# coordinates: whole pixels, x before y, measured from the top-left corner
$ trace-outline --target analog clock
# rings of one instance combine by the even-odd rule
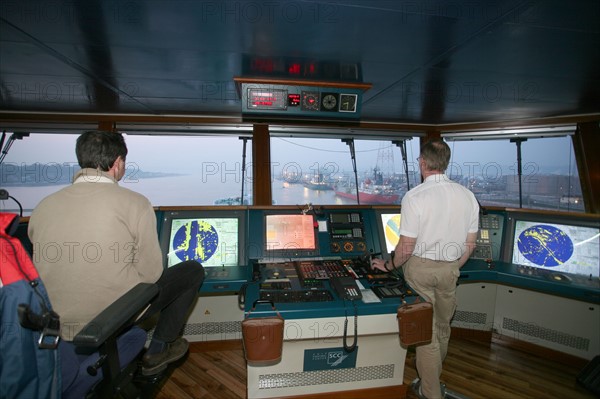
[[[357,95],[355,94],[340,94],[340,109],[339,107],[340,112],[349,112],[353,113],[356,112],[357,108]]]
[[[322,94],[321,103],[321,110],[324,111],[337,111],[338,99],[338,97],[336,93],[324,93]]]

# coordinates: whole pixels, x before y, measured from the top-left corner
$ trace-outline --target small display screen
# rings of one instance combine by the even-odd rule
[[[389,253],[394,250],[399,240],[400,236],[400,227],[401,213],[382,213],[380,216],[383,229],[384,239],[385,237],[386,252]]]
[[[515,224],[515,229],[512,259],[512,263],[523,266],[528,266],[560,272],[599,277],[600,271],[600,229],[595,227],[570,225],[517,220]]]
[[[279,89],[271,89],[249,88],[248,91],[248,108],[253,109],[286,110],[288,101],[287,94],[287,90]]]
[[[301,102],[301,98],[300,94],[288,94],[288,106],[293,107],[299,106]]]
[[[342,229],[332,228],[332,234],[352,236],[352,229]]]
[[[271,215],[265,215],[265,246],[267,251],[290,250],[290,251],[299,250],[316,250],[316,236],[313,215],[285,214],[273,214]]]
[[[331,222],[336,223],[346,223],[350,222],[350,219],[348,214],[344,213],[340,214],[341,213],[332,213],[331,212],[330,217]]]
[[[237,218],[219,217],[221,218],[192,218],[172,219],[169,243],[169,251],[167,255],[167,268],[185,260],[196,260],[206,267],[217,266],[237,266],[239,259],[239,222]]]

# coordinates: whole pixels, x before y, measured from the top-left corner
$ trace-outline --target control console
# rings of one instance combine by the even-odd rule
[[[472,259],[491,260],[500,260],[504,221],[504,216],[499,214],[489,214],[481,214],[479,220],[479,229],[475,249],[471,257]]]
[[[332,254],[345,253],[365,253],[367,249],[364,222],[361,213],[357,212],[345,212],[333,213],[328,214],[328,226],[330,242],[330,250]]]
[[[377,273],[365,265],[364,259],[359,257],[355,260],[345,259],[304,259],[293,261],[287,261],[264,263],[255,263],[254,268],[254,275],[255,281],[259,281],[259,298],[277,303],[320,302],[333,301],[337,299],[353,300],[362,298],[360,290],[354,281],[357,277],[366,280],[375,294],[381,298],[417,295],[406,284],[402,278],[393,276],[387,273]]]

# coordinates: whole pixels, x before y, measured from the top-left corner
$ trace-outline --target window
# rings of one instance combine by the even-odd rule
[[[147,196],[154,206],[207,205],[239,205],[242,191],[242,161],[243,141],[236,136],[152,136],[126,135],[129,153],[127,160],[127,172],[122,181],[123,186]],[[244,204],[251,204],[252,198],[250,178],[246,175],[244,189]],[[247,172],[252,161],[251,146],[247,145]]]
[[[357,204],[357,190],[361,204],[399,204],[406,190],[421,182],[418,166],[419,138],[406,140],[407,153],[406,171],[400,148],[388,140],[355,140],[356,178],[348,144],[339,139],[322,138],[273,137],[271,141],[272,181],[273,202],[280,205],[319,204]],[[507,140],[447,141],[452,150],[452,159],[447,173],[455,180],[471,189],[483,206],[517,207],[581,212],[585,209],[570,135],[562,137],[529,138],[521,143],[522,167],[520,198],[517,162],[517,145]],[[242,163],[243,141],[236,136],[125,135],[129,151],[126,175],[120,184],[148,197],[154,206],[207,205],[240,205],[242,193]],[[75,153],[76,134],[33,133],[29,136],[14,142],[0,168],[0,188],[7,190],[11,198],[0,202],[0,210],[19,212],[19,203],[27,216],[41,199],[69,184],[78,169]],[[247,145],[243,203],[252,204],[252,162],[251,145]]]
[[[0,187],[8,191],[13,199],[0,202],[3,211],[19,213],[19,206],[22,206],[24,215],[29,215],[35,206],[45,197],[70,183],[74,174],[79,169],[75,153],[75,142],[78,135],[64,134],[32,134],[14,142],[0,168]]]
[[[349,145],[339,139],[332,139],[273,137],[271,141],[272,183],[272,194],[275,203],[283,205],[320,204],[357,204],[357,190],[361,204],[400,204],[401,199],[407,188],[407,174],[403,163],[400,149],[390,141],[366,140],[354,140],[356,160],[356,177],[354,171]],[[414,160],[418,151],[419,139],[407,140],[409,188],[414,187],[416,181],[420,182],[418,167]]]
[[[242,190],[241,164],[243,143],[237,136],[153,136],[125,135],[128,151],[126,163],[126,173],[119,185],[145,195],[154,206],[205,205],[226,205],[239,204]],[[0,205],[4,211],[18,212],[21,203],[24,215],[29,215],[33,209],[42,199],[71,183],[73,176],[79,169],[75,153],[75,144],[78,134],[56,134],[38,133],[14,142],[0,169],[0,187],[7,190],[16,201],[1,201]],[[244,189],[244,203],[251,203],[251,186],[247,177]],[[251,163],[252,155],[248,149],[247,163]]]
[[[517,154],[517,144],[508,140],[464,141],[451,141],[452,157],[448,174],[455,180],[471,189],[483,206],[492,206],[569,211],[584,212],[584,207],[571,138],[571,136],[544,138],[530,138],[521,143],[521,181],[519,189]]]

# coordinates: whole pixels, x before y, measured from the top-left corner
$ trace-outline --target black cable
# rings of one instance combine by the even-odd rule
[[[10,198],[11,199],[15,202],[16,202],[18,206],[20,211],[19,214],[19,218],[22,218],[23,216],[23,208],[20,202],[14,197],[9,194],[7,190],[3,189],[0,189],[0,200],[6,200]]]
[[[358,331],[357,324],[358,326],[358,310],[356,304],[352,301],[354,308],[355,313],[354,316],[354,340],[351,346],[347,346],[347,335],[348,319],[347,310],[345,310],[345,318],[343,340],[343,347],[346,352],[350,353],[356,350],[357,345]]]
[[[12,199],[12,200],[16,202],[19,207],[19,216],[22,217],[23,217],[23,208],[20,202],[14,197],[10,195],[8,197]]]

